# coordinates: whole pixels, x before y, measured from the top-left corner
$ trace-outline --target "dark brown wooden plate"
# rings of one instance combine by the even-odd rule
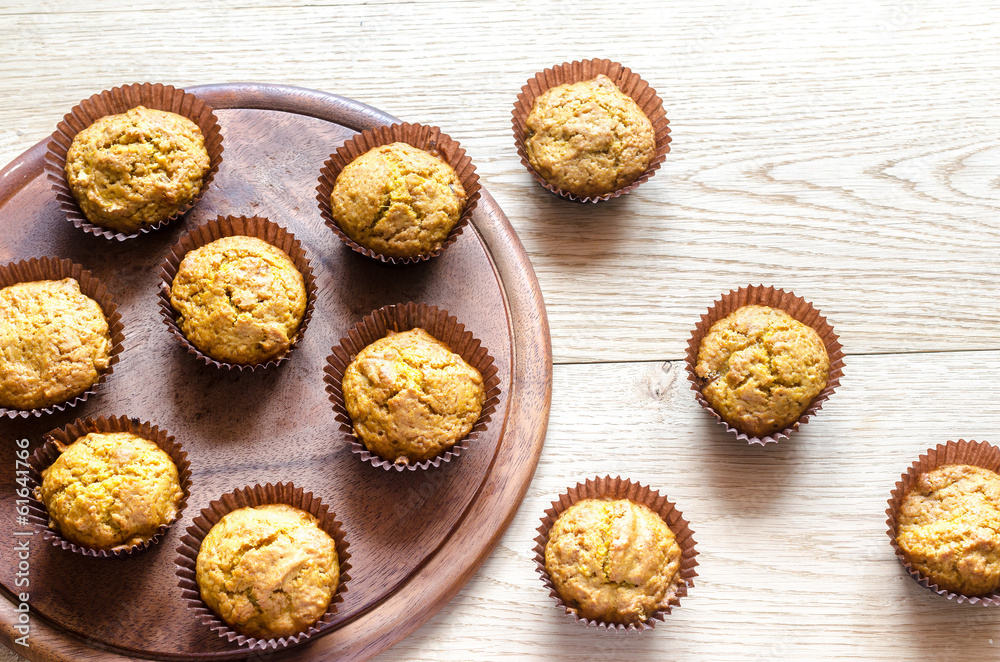
[[[349,251],[323,223],[315,199],[316,180],[326,158],[354,132],[397,120],[371,107],[326,93],[275,85],[227,84],[189,88],[216,109],[225,137],[224,161],[212,187],[181,223],[122,244],[85,234],[65,220],[42,172],[44,141],[0,171],[0,262],[47,255],[72,258],[109,284],[121,312],[127,337],[120,362],[110,379],[84,405],[44,418],[0,421],[0,540],[0,641],[37,660],[122,660],[121,656],[189,660],[237,659],[250,654],[200,625],[182,601],[172,563],[180,534],[207,503],[240,486],[291,480],[325,500],[343,523],[352,556],[352,579],[336,619],[324,632],[272,659],[364,659],[386,649],[425,622],[455,595],[491,552],[511,520],[533,476],[545,435],[551,395],[551,349],[543,301],[531,265],[507,218],[486,190],[467,231],[439,258],[403,269],[386,266]],[[501,379],[501,399],[488,430],[452,463],[421,472],[385,472],[359,460],[339,438],[334,413],[323,387],[323,365],[333,345],[361,317],[380,306],[413,300],[444,307],[478,337],[495,357]],[[124,415],[146,419],[172,432],[190,456],[194,484],[186,512],[157,546],[127,559],[94,559],[71,554],[35,537],[14,535],[31,529],[16,520],[17,439],[29,439],[32,451],[46,432],[81,416]],[[162,323],[156,304],[157,268],[182,233],[218,215],[267,216],[301,239],[317,275],[318,295],[312,321],[294,354],[281,366],[254,372],[225,372],[192,359]],[[30,592],[30,650],[16,646],[17,592]],[[16,585],[19,560],[13,542],[30,540],[29,585]]]

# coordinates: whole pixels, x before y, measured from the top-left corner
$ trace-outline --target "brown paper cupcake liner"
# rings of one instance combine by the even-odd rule
[[[652,177],[664,161],[671,142],[669,123],[662,102],[653,88],[637,74],[619,63],[604,59],[592,59],[581,61],[567,62],[544,70],[533,77],[523,86],[512,111],[512,125],[516,148],[522,164],[536,181],[553,194],[571,201],[585,203],[596,203],[625,195]],[[654,130],[655,146],[655,155],[647,169],[633,182],[613,192],[598,196],[582,197],[562,190],[551,184],[535,171],[529,161],[526,148],[526,122],[536,99],[548,89],[562,85],[591,80],[602,74],[610,78],[621,91],[632,98],[649,119]]]
[[[325,222],[344,243],[354,251],[387,264],[396,265],[413,264],[436,257],[456,241],[470,221],[481,195],[481,188],[475,167],[460,144],[436,127],[417,124],[401,123],[366,130],[347,141],[324,163],[316,189],[320,212]],[[377,147],[395,142],[402,142],[431,153],[448,163],[455,171],[467,195],[467,200],[460,218],[439,249],[418,256],[402,258],[386,256],[358,244],[345,234],[333,218],[330,198],[337,178],[344,167],[358,157]]]
[[[967,596],[941,588],[909,562],[897,542],[899,526],[898,519],[899,509],[909,488],[925,473],[943,465],[952,464],[963,464],[981,467],[1000,474],[1000,449],[986,442],[958,440],[940,444],[919,457],[895,484],[887,503],[886,516],[887,534],[897,558],[908,573],[918,584],[950,600],[985,606],[1000,606],[1000,588],[982,596]]]
[[[324,370],[324,382],[335,412],[342,438],[361,459],[385,470],[426,469],[432,466],[436,467],[455,458],[485,431],[499,402],[500,381],[494,359],[477,338],[445,310],[422,303],[391,304],[374,311],[357,323],[332,351]],[[415,463],[395,463],[370,452],[354,434],[352,423],[344,402],[342,383],[345,370],[359,352],[371,343],[388,335],[388,331],[401,332],[420,327],[442,342],[480,372],[484,382],[486,396],[480,416],[472,430],[449,450],[431,459]]]
[[[73,407],[87,400],[112,373],[115,365],[119,360],[124,340],[124,329],[120,315],[108,289],[103,283],[80,265],[69,260],[52,257],[44,257],[25,260],[0,266],[0,289],[18,283],[42,280],[61,280],[65,278],[73,278],[78,282],[82,293],[96,301],[101,308],[107,321],[111,340],[109,363],[107,368],[93,385],[82,393],[64,402],[29,410],[12,409],[0,406],[0,417],[15,418],[19,417],[40,416]]]
[[[539,534],[534,540],[536,544],[533,549],[537,572],[559,607],[575,621],[588,627],[592,625],[600,629],[636,632],[655,627],[655,620],[662,621],[694,585],[694,579],[697,575],[695,568],[698,564],[693,532],[677,507],[658,492],[629,479],[613,478],[609,476],[595,477],[568,489],[546,511],[537,530]],[[545,566],[545,552],[550,530],[560,515],[568,508],[577,502],[589,498],[627,499],[647,506],[664,520],[674,534],[682,552],[679,573],[680,578],[676,591],[665,606],[652,613],[646,621],[635,624],[614,623],[583,618],[560,597]]]
[[[205,364],[228,370],[257,370],[279,365],[289,357],[303,337],[313,312],[317,294],[317,288],[310,262],[300,242],[288,230],[265,218],[259,217],[220,216],[214,220],[201,225],[184,235],[168,254],[161,266],[160,277],[159,305],[162,319],[172,333],[190,353]],[[207,355],[190,342],[178,326],[176,312],[170,303],[170,290],[180,265],[187,253],[219,239],[230,236],[248,236],[258,238],[278,248],[287,254],[303,277],[307,298],[307,305],[295,338],[288,350],[281,356],[262,363],[250,364],[231,363],[219,361]]]
[[[28,508],[28,519],[46,540],[56,546],[82,555],[103,558],[123,558],[133,553],[145,550],[158,542],[174,522],[180,519],[190,497],[191,479],[190,463],[180,444],[164,430],[138,419],[124,416],[107,418],[102,416],[98,418],[78,419],[65,427],[47,432],[43,445],[37,449],[29,459],[28,485],[30,494]],[[159,527],[151,538],[135,545],[107,550],[87,547],[67,540],[61,533],[49,527],[49,518],[45,505],[36,497],[36,489],[40,488],[42,481],[42,472],[54,463],[66,448],[79,438],[94,432],[102,433],[127,432],[151,441],[168,454],[177,467],[182,496],[174,520]]]
[[[69,221],[86,232],[109,239],[124,241],[158,229],[174,221],[189,211],[202,197],[209,187],[222,162],[223,138],[214,110],[196,96],[168,85],[145,83],[138,83],[114,88],[94,95],[72,108],[51,136],[45,156],[44,169],[61,208]],[[204,177],[201,191],[184,207],[163,221],[143,228],[131,234],[100,226],[88,220],[79,206],[69,187],[65,174],[67,153],[76,135],[102,117],[122,113],[140,105],[153,109],[172,112],[188,118],[198,125],[204,137],[206,150],[210,158],[210,168]]]
[[[843,375],[844,359],[843,349],[833,328],[812,304],[790,292],[761,285],[755,286],[750,285],[730,292],[714,303],[696,326],[689,341],[686,356],[686,365],[689,381],[698,401],[705,410],[711,413],[725,429],[751,444],[765,445],[788,437],[821,409],[823,404],[837,388]],[[750,436],[731,425],[710,405],[701,392],[703,384],[695,371],[698,353],[702,340],[714,323],[745,305],[763,305],[783,310],[797,320],[813,328],[824,343],[830,362],[827,384],[793,424],[781,431],[771,433],[763,437]]]
[[[330,625],[337,613],[336,605],[344,600],[350,578],[350,555],[342,524],[320,499],[289,482],[254,486],[235,490],[210,503],[188,528],[176,550],[178,554],[175,561],[178,584],[188,607],[202,623],[229,641],[255,649],[281,649],[306,640]],[[304,632],[288,637],[261,639],[240,634],[218,617],[203,601],[196,580],[196,564],[201,545],[208,532],[227,514],[241,508],[282,503],[307,512],[317,518],[319,527],[334,539],[340,570],[340,578],[338,587],[324,615]]]

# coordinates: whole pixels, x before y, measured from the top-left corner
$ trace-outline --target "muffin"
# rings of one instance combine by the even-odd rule
[[[16,283],[0,290],[0,406],[13,409],[30,410],[63,402],[84,393],[100,379],[101,373],[109,368],[112,343],[108,322],[99,304],[81,292],[79,284],[74,278]]]
[[[323,616],[337,590],[340,578],[340,567],[334,540],[318,526],[317,519],[307,512],[285,504],[270,504],[238,509],[227,514],[208,532],[201,544],[196,563],[196,579],[202,600],[226,623],[242,634],[263,639],[287,637],[304,631]]]
[[[169,455],[153,442],[128,432],[94,433],[81,437],[68,446],[51,465],[41,472],[42,481],[36,492],[37,498],[44,504],[50,519],[49,525],[69,541],[92,549],[119,550],[142,544],[154,537],[160,527],[169,524],[176,518],[183,495],[177,467]]]
[[[625,499],[597,499],[587,498],[577,502],[561,513],[549,532],[545,552],[545,567],[560,598],[582,618],[611,623],[632,624],[646,621],[658,610],[667,606],[679,587],[682,550],[669,526],[647,506]]]
[[[526,121],[525,147],[529,162],[536,172],[550,184],[563,191],[583,197],[594,197],[613,192],[630,184],[644,173],[656,155],[655,132],[649,119],[632,98],[620,91],[610,78],[602,74],[592,80],[566,84],[551,88],[536,98]]]
[[[416,328],[400,333],[391,333],[364,348],[346,368],[342,382],[344,402],[355,433],[370,452],[397,464],[413,463],[430,459],[448,450],[469,433],[479,418],[485,399],[484,379],[477,370],[422,328]]]
[[[414,257],[438,250],[459,221],[467,200],[467,195],[454,169],[435,155],[401,141],[371,149],[346,165],[337,177],[330,198],[332,218],[344,233],[357,244],[387,257],[402,258]]]
[[[170,289],[170,303],[177,316],[177,325],[188,340],[203,353],[218,361],[237,364],[262,363],[281,356],[290,349],[295,340],[306,309],[307,297],[303,276],[286,253],[257,237],[229,235],[188,252],[180,263]]]
[[[748,305],[740,308],[712,325],[699,346],[695,371],[703,383],[701,391],[707,401],[724,420],[741,432],[758,437],[783,429],[794,423],[826,385],[830,362],[824,343],[814,329],[798,321],[782,310],[760,305]]]
[[[66,156],[65,174],[71,192],[88,220],[99,226],[128,233],[159,223],[181,210],[201,191],[204,177],[210,168],[210,159],[201,130],[192,120],[177,114],[138,106],[125,112],[100,118],[75,136]]]
[[[981,596],[1000,588],[1000,477],[992,471],[976,466],[957,464],[947,464],[921,474],[905,493],[898,512],[897,544],[910,564],[940,588],[967,596]]]

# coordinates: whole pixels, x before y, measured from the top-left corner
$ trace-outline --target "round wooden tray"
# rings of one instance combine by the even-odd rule
[[[208,502],[239,486],[290,480],[328,502],[344,525],[352,556],[351,580],[334,624],[318,636],[272,659],[364,659],[390,647],[426,621],[454,596],[492,551],[515,513],[532,478],[544,440],[551,395],[551,349],[543,300],[525,251],[495,200],[485,191],[466,233],[439,258],[411,267],[390,268],[349,251],[323,223],[315,199],[315,185],[324,160],[354,132],[397,120],[369,106],[321,92],[276,85],[226,84],[189,88],[215,108],[224,134],[224,161],[213,185],[183,222],[131,241],[115,242],[85,234],[66,221],[42,173],[45,140],[0,171],[0,263],[46,255],[72,258],[106,282],[119,305],[125,327],[125,349],[112,377],[83,405],[49,417],[0,421],[2,448],[0,455],[0,592],[0,641],[36,660],[121,660],[123,656],[186,660],[239,659],[250,654],[199,624],[181,599],[173,562],[180,534]],[[361,461],[342,440],[323,384],[323,365],[333,345],[361,317],[382,305],[413,300],[440,306],[461,320],[495,356],[501,379],[502,398],[488,430],[455,461],[427,471],[386,472]],[[157,546],[125,560],[87,558],[52,546],[37,535],[19,538],[15,504],[16,439],[30,439],[32,451],[46,432],[80,417],[123,414],[152,422],[176,436],[190,456],[194,483],[186,512]],[[264,371],[224,372],[196,361],[167,330],[157,308],[158,268],[166,253],[185,231],[218,215],[262,215],[290,229],[303,243],[317,276],[318,298],[311,324],[287,363]],[[30,592],[30,649],[15,645],[16,593]],[[15,586],[18,563],[13,541],[30,540],[29,586]]]

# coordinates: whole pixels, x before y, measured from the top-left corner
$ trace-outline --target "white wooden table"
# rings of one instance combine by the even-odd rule
[[[991,659],[1000,651],[1000,611],[946,601],[922,588],[902,572],[885,535],[884,503],[901,472],[924,450],[952,438],[1000,440],[1000,97],[1000,16],[995,5],[956,0],[816,3],[635,0],[627,4],[578,0],[505,2],[195,1],[0,0],[0,162],[6,163],[50,133],[67,109],[94,92],[127,82],[151,80],[183,86],[228,81],[274,82],[321,89],[369,103],[403,119],[437,124],[465,145],[488,188],[512,220],[534,264],[548,307],[555,361],[553,406],[546,446],[524,505],[492,557],[449,605],[381,659],[468,659],[515,657],[557,659]],[[692,523],[701,556],[697,586],[661,627],[629,638],[579,627],[557,611],[535,574],[530,552],[537,520],[550,501],[576,481],[607,473],[628,476],[666,492]],[[689,391],[681,359],[693,324],[719,294],[750,282],[785,287],[813,302],[834,323],[848,354],[843,384],[819,415],[791,439],[762,449],[737,442],[700,409]],[[656,177],[625,198],[593,207],[561,202],[536,185],[516,159],[509,111],[522,84],[544,66],[590,57],[610,57],[640,73],[664,98],[673,134],[672,151]]]

